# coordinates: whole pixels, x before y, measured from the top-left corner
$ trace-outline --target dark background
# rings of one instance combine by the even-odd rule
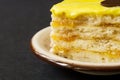
[[[30,45],[30,41],[32,37],[35,33],[41,29],[46,27],[49,26],[49,23],[51,19],[50,14],[51,14],[49,10],[53,4],[57,3],[58,2],[62,0],[0,0],[0,80],[92,80],[101,79],[105,80],[111,79],[120,80],[120,75],[106,76],[95,76],[84,74],[61,68],[59,68],[57,67],[40,60],[35,56],[31,50]]]

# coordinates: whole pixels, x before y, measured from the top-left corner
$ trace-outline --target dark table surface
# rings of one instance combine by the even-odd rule
[[[61,0],[0,0],[0,80],[86,80],[107,79],[107,80],[110,79],[120,80],[120,75],[106,76],[99,76],[89,75],[62,68],[58,68],[58,67],[52,65],[40,60],[35,56],[31,50],[30,45],[30,40],[35,33],[41,29],[46,27],[49,26],[49,23],[51,19],[49,10],[53,4],[54,4],[60,1]]]

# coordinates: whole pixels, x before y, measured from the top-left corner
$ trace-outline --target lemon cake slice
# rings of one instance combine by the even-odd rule
[[[50,43],[51,48],[50,51],[55,54],[69,59],[81,61],[86,62],[97,62],[101,63],[112,62],[120,62],[120,0],[116,0],[116,2],[113,0],[63,0],[63,1],[59,3],[54,5],[51,9],[52,14],[51,28],[51,35],[50,33],[51,45]]]

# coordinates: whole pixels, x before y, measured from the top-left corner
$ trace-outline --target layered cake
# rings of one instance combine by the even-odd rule
[[[120,62],[120,0],[75,0],[63,0],[63,1],[59,3],[54,5],[51,9],[52,14],[51,28],[51,35],[50,33],[51,45],[50,43],[51,49],[49,50],[53,53],[62,57],[74,60],[85,62],[97,62],[101,63],[114,62]]]

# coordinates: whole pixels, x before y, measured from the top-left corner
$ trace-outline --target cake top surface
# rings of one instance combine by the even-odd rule
[[[64,15],[70,18],[75,18],[80,15],[83,14],[90,14],[105,15],[109,14],[114,15],[120,15],[120,3],[116,3],[119,5],[112,6],[114,5],[110,6],[110,4],[115,4],[114,3],[112,3],[116,1],[111,1],[111,3],[109,1],[109,6],[106,6],[102,5],[102,2],[105,0],[63,0],[63,1],[57,4],[53,5],[53,6],[50,11],[51,11],[53,15],[57,16],[65,14]]]

